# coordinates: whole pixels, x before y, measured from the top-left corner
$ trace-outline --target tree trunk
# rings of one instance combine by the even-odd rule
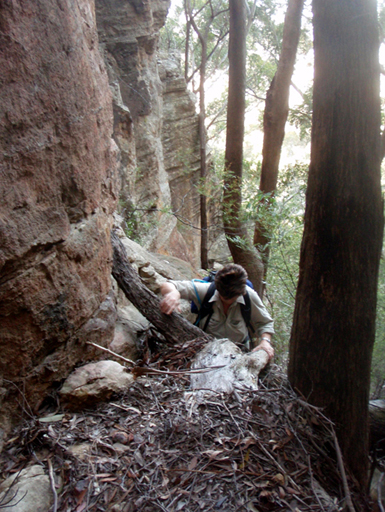
[[[383,229],[383,209],[380,181],[380,119],[378,41],[376,4],[374,0],[349,1],[345,0],[313,0],[315,68],[311,162],[306,201],[305,226],[301,250],[299,279],[290,345],[289,376],[292,386],[313,404],[322,407],[335,423],[339,440],[346,463],[362,486],[366,484],[368,453],[368,406],[371,354],[374,340],[377,284]]]
[[[245,98],[246,28],[246,17],[245,4],[243,0],[230,0],[229,76],[225,163],[225,170],[223,200],[223,218],[225,234],[227,238],[229,248],[235,263],[241,264],[246,270],[257,291],[261,291],[257,285],[262,282],[263,270],[263,265],[250,241],[241,220],[241,192],[242,180]]]
[[[174,313],[170,315],[161,314],[158,297],[143,284],[139,276],[127,258],[124,246],[115,232],[111,233],[111,240],[113,248],[113,264],[112,273],[118,284],[126,296],[134,305],[156,328],[165,338],[168,343],[173,344],[179,343],[191,340],[195,338],[204,338],[209,341],[214,339],[205,333],[200,329],[189,322],[180,315]]]
[[[199,123],[200,153],[200,176],[201,180],[200,187],[204,189],[206,184],[207,167],[206,156],[206,134],[205,121],[206,117],[205,100],[205,85],[206,73],[207,51],[207,36],[204,38],[200,37],[202,54],[201,55],[200,77],[199,94],[199,102],[200,106]],[[208,269],[208,230],[207,207],[207,202],[204,190],[200,195],[201,236],[201,265],[203,269]]]
[[[194,18],[191,6],[189,1],[184,1],[184,7],[188,28],[191,24],[199,39],[201,47],[201,62],[199,68],[200,73],[199,94],[199,105],[200,109],[199,118],[200,165],[200,188],[205,189],[207,173],[207,164],[206,160],[207,156],[206,127],[205,128],[206,115],[205,92],[206,69],[207,61],[207,42],[211,25],[215,17],[214,13],[212,12],[203,30],[200,30]],[[201,267],[208,270],[208,226],[207,203],[206,196],[204,190],[200,194],[200,209],[201,231]]]
[[[262,155],[262,165],[260,183],[260,191],[266,194],[273,194],[276,189],[281,151],[289,108],[289,95],[291,80],[294,68],[301,27],[301,20],[304,0],[289,0],[285,18],[281,53],[276,73],[267,93],[264,114],[264,137]],[[262,256],[266,275],[269,252],[270,233],[264,223],[263,216],[256,222],[254,236],[254,244]],[[270,202],[271,196],[261,201],[262,212]]]

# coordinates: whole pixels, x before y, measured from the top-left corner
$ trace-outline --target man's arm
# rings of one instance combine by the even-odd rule
[[[260,344],[252,350],[253,352],[262,349],[266,351],[270,359],[274,357],[274,349],[271,344],[272,336],[274,332],[273,321],[267,310],[257,293],[253,290],[249,290],[249,295],[252,301],[252,322],[256,328],[258,334],[260,338]]]
[[[266,351],[271,360],[274,356],[274,349],[271,344],[271,337],[272,337],[271,333],[264,332],[261,336],[261,341],[259,345],[252,350],[252,352],[262,349]]]
[[[162,282],[160,289],[163,298],[160,303],[160,308],[162,312],[169,315],[174,311],[178,311],[180,304],[180,298],[181,296],[179,292],[176,288],[174,284],[170,282]]]

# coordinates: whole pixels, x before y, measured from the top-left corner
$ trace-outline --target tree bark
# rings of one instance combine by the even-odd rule
[[[245,4],[243,0],[230,0],[229,76],[225,163],[224,189],[223,196],[223,219],[225,233],[230,251],[235,263],[241,264],[246,270],[257,292],[262,292],[258,287],[258,283],[262,283],[263,271],[263,265],[256,251],[248,237],[246,230],[242,223],[241,218],[243,150],[245,103],[246,71],[246,15]]]
[[[261,205],[263,210],[270,201],[271,196],[275,192],[277,184],[279,166],[282,144],[284,139],[285,129],[289,108],[289,95],[291,80],[294,68],[301,27],[301,20],[304,0],[289,0],[284,25],[281,54],[276,72],[266,96],[264,115],[264,135],[262,155],[262,165],[260,183],[260,191],[266,194],[272,194],[267,198],[262,200]],[[255,223],[254,244],[262,256],[266,275],[269,252],[270,233],[263,221],[263,217]]]
[[[118,284],[126,296],[134,305],[156,328],[165,338],[168,343],[173,344],[179,343],[191,340],[195,338],[204,338],[210,341],[214,339],[205,333],[178,314],[164,315],[160,310],[159,301],[158,297],[143,284],[137,272],[129,262],[126,255],[125,249],[117,234],[112,231],[111,239],[113,250],[113,264],[112,273]]]
[[[371,356],[375,333],[375,321],[378,272],[383,232],[383,208],[380,180],[380,164],[381,160],[378,37],[376,5],[374,0],[347,1],[313,0],[315,69],[311,160],[306,200],[305,225],[301,250],[299,279],[290,345],[288,374],[292,385],[314,405],[322,407],[334,422],[346,464],[364,488],[367,478],[368,444],[368,406]]]
[[[207,60],[207,38],[212,20],[210,20],[203,34],[198,28],[193,20],[192,23],[194,29],[198,35],[201,45],[200,83],[199,84],[199,104],[200,108],[199,119],[200,160],[200,187],[204,189],[207,175],[206,148],[206,129],[205,124],[206,116],[205,93],[206,68]],[[208,227],[207,204],[206,194],[201,191],[200,196],[201,237],[201,267],[204,269],[208,269]]]

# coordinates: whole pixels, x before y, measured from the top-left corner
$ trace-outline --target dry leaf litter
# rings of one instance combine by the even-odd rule
[[[211,393],[199,399],[189,389],[189,376],[181,373],[139,376],[151,370],[174,371],[187,368],[196,350],[196,341],[179,347],[165,348],[150,359],[147,350],[141,366],[136,369],[137,381],[125,394],[108,403],[77,413],[56,410],[54,415],[42,421],[32,416],[15,430],[1,456],[2,479],[32,463],[39,463],[45,467],[56,496],[53,512],[106,511],[110,512],[245,511],[257,512],[280,511],[296,512],[346,510],[346,498],[341,471],[336,461],[332,426],[319,410],[309,405],[291,390],[281,370],[273,365],[261,379],[259,391],[236,393],[229,395]],[[367,505],[358,494],[352,494],[357,510],[366,510]],[[348,478],[348,486],[353,489],[353,482]]]

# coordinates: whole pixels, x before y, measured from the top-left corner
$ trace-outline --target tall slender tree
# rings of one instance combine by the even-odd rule
[[[196,13],[193,12],[190,0],[185,0],[184,4],[186,20],[186,66],[185,77],[188,67],[188,46],[190,30],[190,26],[193,28],[199,40],[200,46],[199,85],[199,129],[200,151],[200,169],[201,187],[204,187],[207,174],[207,154],[206,131],[205,120],[206,122],[206,104],[205,93],[206,71],[208,59],[212,56],[218,46],[227,35],[227,26],[223,27],[218,36],[215,44],[209,54],[208,49],[208,41],[213,22],[229,9],[223,9],[221,3],[215,7],[212,2],[207,2],[197,11],[200,13],[206,9],[209,13],[203,24],[199,26],[195,18]],[[208,269],[208,226],[207,203],[205,192],[201,192],[200,197],[201,240],[201,265],[203,269]]]
[[[345,461],[362,486],[367,482],[367,422],[371,356],[374,339],[377,283],[383,228],[383,207],[380,182],[380,163],[381,159],[378,38],[376,0],[313,0],[315,68],[311,160],[306,201],[305,224],[300,261],[300,272],[290,345],[289,378],[293,386],[312,403],[325,408],[326,413],[334,420]]]
[[[205,86],[206,74],[207,52],[207,40],[210,27],[213,18],[211,16],[203,29],[200,30],[195,21],[189,0],[185,0],[185,9],[187,21],[187,28],[191,25],[197,34],[201,45],[201,60],[199,68],[200,73],[199,90],[199,129],[200,151],[200,171],[201,185],[203,187],[207,174],[206,129],[205,125],[206,115]],[[208,268],[208,230],[207,203],[205,193],[200,193],[200,210],[201,232],[201,266],[204,270]]]
[[[229,0],[230,12],[229,63],[229,77],[227,119],[225,161],[223,202],[223,217],[225,233],[234,262],[241,264],[247,270],[250,279],[254,285],[262,282],[263,266],[254,247],[249,239],[241,218],[243,149],[245,105],[246,71],[246,10],[244,0]]]
[[[289,95],[291,80],[294,68],[301,28],[301,20],[304,0],[289,0],[284,25],[281,52],[276,72],[266,96],[264,115],[264,136],[262,154],[262,165],[260,183],[260,191],[264,194],[269,194],[261,200],[262,211],[270,203],[277,186],[278,174],[281,151],[289,109]],[[255,226],[254,239],[254,244],[261,253],[266,273],[269,251],[269,244],[270,236],[269,229],[263,221],[263,215],[261,215]]]

